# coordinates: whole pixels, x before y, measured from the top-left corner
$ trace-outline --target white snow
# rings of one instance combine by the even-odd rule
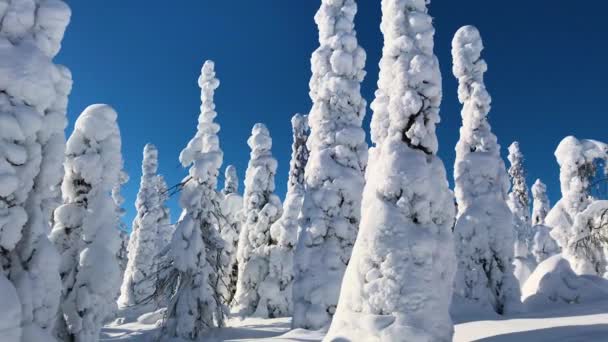
[[[361,97],[360,85],[365,75],[366,52],[358,45],[354,22],[357,6],[354,0],[323,0],[315,16],[319,32],[319,46],[311,57],[312,76],[309,83],[310,90],[309,94],[313,104],[309,116],[310,135],[307,144],[310,154],[305,170],[305,190],[301,218],[301,228],[295,252],[294,266],[295,274],[293,289],[294,293],[294,327],[319,329],[329,324],[337,306],[342,279],[357,235],[361,213],[361,203],[368,149],[365,139],[365,131],[361,128],[366,108],[366,101]]]

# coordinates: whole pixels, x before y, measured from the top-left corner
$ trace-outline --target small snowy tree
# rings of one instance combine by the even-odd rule
[[[96,341],[104,321],[115,309],[121,277],[117,256],[120,243],[118,228],[119,224],[118,206],[110,194],[117,184],[121,183],[122,165],[120,133],[116,122],[117,114],[112,108],[106,105],[93,105],[86,108],[76,122],[74,131],[67,143],[64,179],[62,185],[64,204],[55,210],[55,224],[51,233],[51,237],[62,256],[60,272],[63,283],[63,292],[58,329],[59,338],[66,341]]]
[[[172,290],[162,334],[167,338],[179,338],[189,340],[196,340],[206,331],[214,327],[223,326],[225,312],[221,297],[218,291],[220,254],[224,244],[219,235],[220,219],[220,200],[216,190],[218,173],[223,160],[223,153],[219,145],[218,133],[221,127],[214,121],[217,115],[214,102],[214,94],[219,84],[212,61],[206,61],[203,65],[199,82],[202,103],[197,132],[180,155],[180,161],[184,167],[190,166],[189,175],[185,180],[180,199],[180,205],[183,210],[171,243],[169,255],[176,275],[173,283],[177,286]]]
[[[546,193],[547,189],[545,184],[539,179],[537,179],[531,188],[533,197],[532,222],[533,226],[540,225],[545,225],[545,219],[550,209],[550,205],[549,200]]]
[[[551,228],[546,226],[545,225],[545,219],[550,209],[549,200],[546,193],[546,185],[538,178],[532,187],[533,203],[532,219],[534,236],[532,242],[531,251],[537,263],[538,264],[550,257],[560,252],[559,247],[554,239],[550,235]]]
[[[283,298],[277,291],[276,284],[268,279],[273,276],[274,269],[270,269],[269,246],[277,243],[270,238],[270,227],[282,215],[281,201],[274,193],[277,162],[273,157],[271,152],[272,142],[269,132],[263,124],[258,123],[253,127],[251,136],[247,142],[251,149],[250,160],[246,172],[244,202],[244,222],[239,239],[237,255],[238,263],[238,276],[234,307],[234,312],[240,316],[253,315],[261,317],[276,317],[281,313],[280,308],[284,306]]]
[[[224,247],[222,251],[221,274],[222,280],[220,284],[223,288],[221,292],[228,306],[231,304],[234,298],[236,292],[238,272],[237,254],[238,242],[242,224],[242,218],[243,198],[238,193],[238,178],[236,169],[233,165],[229,165],[225,171],[225,180],[222,192],[223,197],[222,202],[222,212],[225,219],[225,224],[221,228],[220,234],[224,242]]]
[[[311,131],[307,144],[310,154],[305,173],[306,184],[302,212],[302,226],[295,253],[294,304],[293,328],[318,329],[329,324],[337,306],[341,282],[348,264],[359,226],[364,175],[368,154],[365,133],[361,127],[367,105],[360,92],[360,84],[364,78],[366,53],[358,44],[354,24],[357,6],[354,0],[323,0],[314,18],[319,30],[319,47],[311,56],[312,76],[310,82],[310,96],[314,104],[308,117]]]
[[[525,171],[523,163],[524,159],[523,155],[520,150],[519,142],[513,142],[508,149],[509,153],[508,158],[511,165],[508,171],[512,184],[511,191],[508,195],[508,202],[509,207],[513,213],[515,234],[515,240],[514,249],[516,258],[527,258],[529,251],[528,244],[532,237],[530,221],[530,208],[529,193],[525,178]]]
[[[445,169],[441,160],[437,157],[438,143],[435,133],[436,124],[440,121],[439,110],[442,95],[441,78],[438,61],[433,52],[434,28],[427,7],[428,1],[406,0],[382,0],[382,30],[393,33],[400,32],[399,36],[385,35],[385,45],[394,47],[383,51],[400,54],[392,68],[394,80],[388,92],[388,114],[383,125],[388,128],[386,136],[378,142],[374,140],[376,150],[367,172],[367,181],[363,196],[361,226],[342,285],[339,304],[326,340],[333,341],[452,341],[453,327],[449,312],[456,266],[451,229],[453,225],[455,212],[453,194],[449,189]]]
[[[592,202],[583,212],[576,215],[572,229],[572,235],[563,251],[563,255],[570,263],[575,273],[583,275],[596,275],[602,277],[608,278],[608,201],[602,200]]]
[[[239,183],[236,167],[233,165],[228,165],[225,170],[225,174],[224,187],[222,190],[222,195],[227,195],[235,193],[238,193]]]
[[[0,266],[0,291],[4,300],[0,303],[1,339],[8,342],[19,341],[48,341],[59,305],[61,286],[59,274],[59,257],[47,237],[50,227],[52,212],[60,202],[59,186],[63,171],[62,166],[64,154],[67,98],[72,86],[71,73],[67,68],[53,63],[53,59],[60,49],[62,39],[71,15],[69,7],[62,1],[11,0],[2,2],[0,6],[0,48],[2,52],[2,66],[0,72]]]
[[[129,240],[130,234],[127,232],[123,230],[119,230],[120,242],[118,253],[119,266],[123,277],[128,263],[128,250]]]
[[[562,248],[567,248],[574,234],[572,229],[576,215],[585,210],[593,200],[590,190],[591,180],[596,174],[599,161],[608,161],[608,145],[594,140],[579,140],[572,135],[563,139],[558,146],[555,153],[560,169],[560,184],[562,197],[546,216],[546,224],[551,228],[551,235]]]
[[[146,144],[143,151],[142,174],[139,190],[135,204],[137,211],[137,215],[133,221],[128,250],[128,262],[121,288],[121,295],[118,302],[120,306],[127,306],[138,305],[149,299],[156,290],[155,277],[157,270],[159,236],[163,219],[165,215],[161,201],[157,172],[158,168],[158,151],[154,145]]]
[[[458,30],[452,42],[453,70],[454,74],[459,81],[458,96],[463,105],[460,138],[456,147],[456,157],[454,173],[455,183],[455,193],[458,207],[457,220],[454,230],[458,260],[458,269],[455,284],[455,292],[459,297],[500,313],[519,302],[519,292],[517,283],[513,276],[513,217],[506,202],[509,183],[504,163],[500,155],[500,147],[488,121],[488,115],[491,104],[491,98],[484,85],[484,74],[487,70],[487,64],[481,57],[483,44],[478,30],[472,26],[465,26]]]

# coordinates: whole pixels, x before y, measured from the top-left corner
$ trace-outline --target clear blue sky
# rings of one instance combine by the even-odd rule
[[[73,13],[58,61],[71,69],[75,81],[69,105],[70,134],[75,119],[86,106],[93,103],[108,103],[118,110],[126,169],[132,179],[123,189],[129,225],[134,213],[134,202],[139,183],[142,148],[148,141],[159,147],[160,169],[170,185],[178,183],[187,172],[179,166],[178,154],[195,132],[201,94],[196,82],[204,59],[214,59],[221,84],[215,96],[225,165],[236,164],[242,182],[249,155],[246,140],[254,123],[265,122],[274,138],[274,153],[278,160],[277,190],[282,198],[286,186],[291,140],[290,117],[297,112],[307,113],[311,106],[308,91],[310,55],[317,46],[317,30],[313,18],[320,1],[296,0],[218,1],[214,0],[176,1],[144,0],[67,0]],[[482,33],[489,70],[485,78],[494,103],[489,119],[504,151],[513,140],[519,140],[526,159],[529,186],[538,176],[547,182],[552,203],[559,198],[559,174],[553,151],[564,135],[608,141],[606,107],[608,70],[607,23],[608,2],[590,1],[577,5],[570,2],[545,0],[502,2],[483,0],[442,1],[434,0],[430,8],[436,27],[436,52],[440,60],[444,83],[444,99],[441,111],[442,122],[438,128],[440,154],[451,176],[460,119],[460,107],[456,94],[457,84],[451,73],[450,42],[459,26],[470,24],[477,26]],[[369,104],[373,99],[382,45],[380,29],[380,0],[359,0],[359,12],[356,20],[359,42],[367,52],[367,74],[362,91]],[[179,216],[175,201],[171,202],[173,220]],[[372,113],[368,109],[366,130]]]

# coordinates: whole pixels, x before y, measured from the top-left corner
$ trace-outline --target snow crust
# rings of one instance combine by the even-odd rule
[[[457,219],[454,231],[458,261],[458,269],[455,282],[455,292],[457,296],[476,305],[502,313],[517,306],[520,295],[517,281],[514,277],[513,260],[513,216],[506,203],[509,184],[504,163],[500,156],[500,147],[488,121],[487,117],[490,110],[491,98],[486,89],[483,77],[488,65],[481,57],[483,45],[479,31],[474,26],[465,26],[458,30],[452,42],[453,72],[459,81],[458,96],[463,105],[460,138],[456,146],[456,157],[454,173],[456,202],[458,207]]]
[[[394,81],[388,90],[387,136],[380,142],[376,141],[375,151],[368,168],[362,206],[362,218],[359,232],[342,285],[338,307],[325,341],[452,341],[453,327],[449,313],[456,263],[451,229],[455,218],[453,194],[449,189],[445,169],[442,162],[435,154],[438,149],[434,126],[439,122],[439,107],[442,95],[439,65],[433,51],[434,28],[427,7],[427,2],[413,1],[382,0],[383,30],[402,33],[396,38],[385,33],[385,52],[391,46],[399,56],[392,68]]]
[[[368,157],[368,149],[365,139],[365,133],[361,126],[365,114],[366,102],[361,96],[360,85],[365,75],[366,53],[358,44],[354,23],[357,7],[355,0],[323,0],[315,16],[319,32],[319,46],[311,56],[312,76],[309,83],[310,89],[309,94],[313,103],[308,119],[311,132],[307,144],[310,154],[305,170],[305,193],[303,202],[301,228],[295,253],[294,304],[293,326],[297,328],[318,329],[329,324],[337,306],[342,279],[351,255],[360,222],[362,192],[364,184],[364,174]]]
[[[522,298],[528,310],[543,310],[563,304],[588,304],[600,301],[608,300],[608,280],[595,276],[585,275],[581,276],[576,274],[572,269],[569,262],[560,255],[555,255],[540,263],[534,272],[529,278],[522,290]]]

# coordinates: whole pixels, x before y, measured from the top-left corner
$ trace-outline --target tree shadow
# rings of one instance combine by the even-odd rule
[[[566,342],[606,341],[608,338],[608,324],[597,324],[595,325],[582,325],[557,327],[535,330],[509,333],[481,339],[474,341],[481,342],[511,342],[515,341],[520,342],[556,342],[554,341]]]

